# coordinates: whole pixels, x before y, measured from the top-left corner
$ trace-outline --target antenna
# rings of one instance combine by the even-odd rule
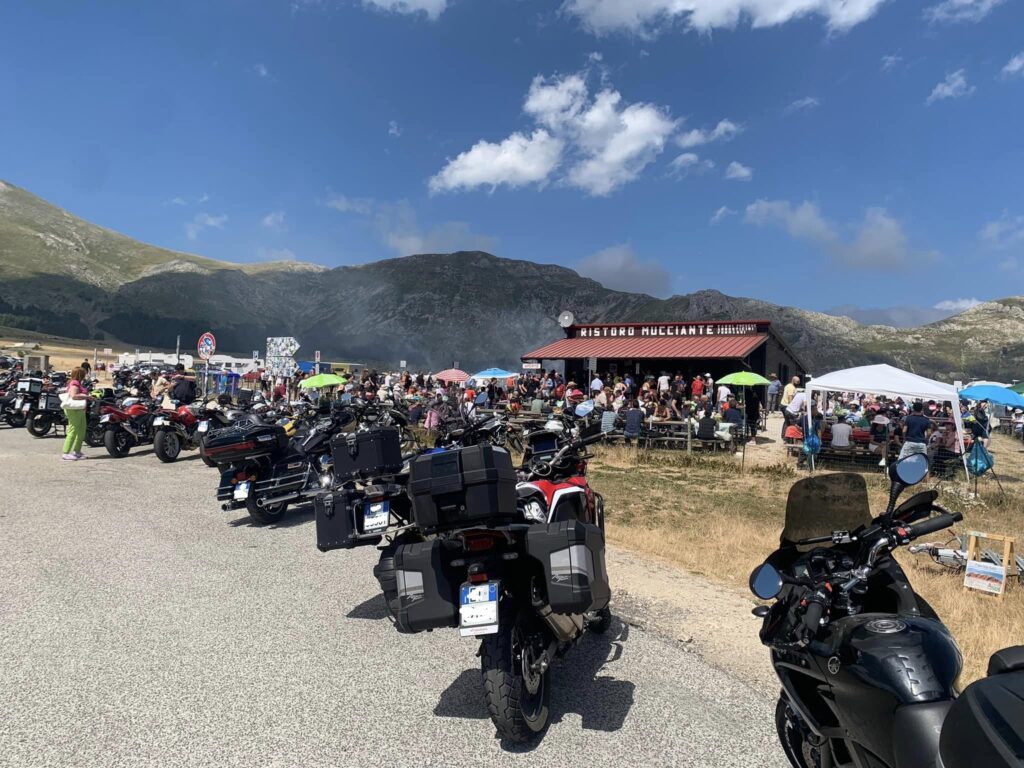
[[[561,327],[568,328],[572,326],[575,320],[574,315],[571,311],[566,310],[560,313],[558,317],[558,322]]]

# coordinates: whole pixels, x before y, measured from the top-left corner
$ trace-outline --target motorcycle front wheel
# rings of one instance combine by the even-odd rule
[[[523,743],[539,736],[548,725],[550,693],[550,672],[546,667],[543,671],[532,669],[546,648],[547,638],[533,612],[524,608],[517,610],[502,610],[498,633],[483,637],[480,651],[485,698],[491,718],[500,737],[516,743]]]
[[[91,425],[87,426],[85,441],[86,444],[93,448],[104,447],[104,434],[105,430],[97,423],[96,425]]]
[[[168,463],[172,463],[179,457],[181,450],[181,440],[177,432],[161,429],[158,430],[154,439],[154,451],[161,462]]]
[[[827,742],[821,747],[812,744],[809,740],[811,733],[804,723],[789,705],[785,698],[780,696],[776,709],[776,728],[783,749],[793,768],[821,768],[822,763],[820,750],[828,748]]]
[[[49,413],[41,412],[37,412],[26,422],[26,428],[34,437],[41,438],[47,435],[51,430],[53,426],[53,418]]]
[[[125,430],[120,428],[106,430],[103,439],[105,448],[110,456],[114,458],[123,458],[128,455],[132,446],[133,440],[132,436]]]

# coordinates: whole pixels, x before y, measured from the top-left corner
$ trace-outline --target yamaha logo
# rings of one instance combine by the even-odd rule
[[[839,658],[837,656],[833,656],[828,659],[827,666],[829,673],[833,675],[837,675],[840,671],[841,665]]]
[[[869,622],[865,625],[866,629],[870,632],[878,634],[892,634],[899,633],[907,629],[907,624],[901,620],[895,619],[877,619]]]

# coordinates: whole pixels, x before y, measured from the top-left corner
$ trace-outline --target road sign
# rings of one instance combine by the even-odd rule
[[[597,357],[589,357],[588,360],[588,371],[597,371]]]
[[[268,337],[266,354],[264,363],[265,367],[273,376],[288,377],[293,376],[297,368],[297,364],[293,356],[300,347],[299,342],[292,337]]]
[[[522,364],[522,368],[525,370],[537,370],[541,369],[541,363],[537,362],[527,362]]]
[[[405,360],[400,360],[400,365],[399,367],[404,370],[407,366],[407,361]]]
[[[197,346],[198,356],[204,360],[209,360],[215,352],[216,346],[216,341],[214,335],[210,332],[206,332],[199,338]]]
[[[314,354],[314,361],[318,364],[321,360],[321,352],[317,349]]]
[[[106,356],[112,356],[113,352],[112,348],[104,348],[102,353]]]
[[[253,350],[252,354],[252,358],[254,361],[259,359],[259,351],[257,350]]]

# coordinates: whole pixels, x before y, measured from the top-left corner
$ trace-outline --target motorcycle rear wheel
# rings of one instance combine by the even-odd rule
[[[516,743],[524,743],[540,736],[548,725],[550,693],[550,674],[548,669],[538,672],[528,669],[547,643],[534,614],[526,609],[502,611],[498,633],[482,637],[480,654],[485,697],[491,718],[500,737]]]
[[[257,505],[255,496],[251,492],[246,501],[246,508],[250,516],[257,525],[267,525],[279,522],[284,516],[288,507],[288,502],[283,502],[273,505],[259,506]]]
[[[154,440],[154,451],[160,461],[166,463],[174,463],[180,454],[182,446],[180,436],[175,432],[161,429],[157,431]]]
[[[9,413],[6,417],[6,423],[13,428],[23,428],[26,424],[26,417],[20,413]]]
[[[33,414],[26,424],[27,431],[37,438],[45,437],[51,430],[53,426],[53,417],[48,413],[42,412],[38,412]]]
[[[133,440],[132,436],[125,430],[119,428],[105,430],[103,442],[106,449],[109,455],[114,458],[123,458],[128,455],[132,446]]]

